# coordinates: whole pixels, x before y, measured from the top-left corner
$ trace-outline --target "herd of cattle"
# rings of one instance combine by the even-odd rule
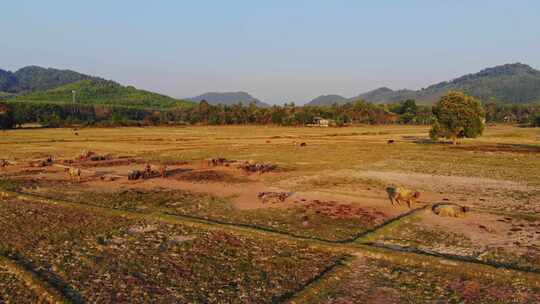
[[[203,161],[203,166],[230,166],[236,163],[236,168],[244,170],[247,173],[264,173],[276,170],[278,165],[267,163],[258,163],[251,161],[242,161],[228,160],[224,158],[211,158]],[[385,189],[393,207],[405,203],[410,209],[420,196],[420,192],[402,187],[391,185]],[[135,180],[159,177],[166,178],[169,172],[166,164],[154,165],[146,163],[143,170],[131,170],[127,175],[128,180]],[[439,203],[432,206],[432,212],[442,217],[462,217],[465,213],[471,210],[467,207],[449,203]],[[292,194],[289,192],[260,192],[258,198],[264,203],[270,202],[274,203],[283,202]],[[79,161],[102,161],[111,159],[111,155],[99,155],[90,151],[84,151],[75,159]],[[73,166],[63,167],[70,180],[80,182],[83,171],[79,168]],[[34,167],[42,167],[54,165],[55,159],[50,156],[43,159],[31,162],[30,165]],[[12,164],[4,159],[0,159],[0,168],[4,168]]]

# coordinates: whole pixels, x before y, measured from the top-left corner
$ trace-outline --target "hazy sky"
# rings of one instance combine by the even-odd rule
[[[95,0],[91,1],[43,0],[27,1],[1,1],[0,13],[0,68],[11,70],[30,65],[71,69],[179,97],[193,96],[208,91],[246,91],[264,101],[278,103],[292,101],[302,103],[322,94],[341,94],[347,97],[382,86],[417,89],[436,82],[449,79],[487,67],[510,62],[523,62],[540,69],[540,1],[498,0],[355,1],[323,0],[223,1]]]

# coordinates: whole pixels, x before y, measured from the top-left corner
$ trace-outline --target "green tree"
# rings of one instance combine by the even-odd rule
[[[13,117],[13,113],[12,112],[8,106],[4,104],[0,104],[0,128],[3,130],[7,129],[11,129],[15,124],[15,121]]]
[[[433,108],[433,112],[435,119],[433,126],[430,132],[430,137],[435,140],[440,137],[444,137],[452,140],[453,144],[457,143],[458,138],[474,138],[482,134],[484,129],[484,111],[481,105],[476,99],[461,92],[452,91],[443,96]]]
[[[532,120],[531,125],[531,126],[536,127],[540,127],[540,113],[539,113],[535,115]]]

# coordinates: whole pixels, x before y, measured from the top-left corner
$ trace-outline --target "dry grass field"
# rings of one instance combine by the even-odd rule
[[[45,302],[87,303],[519,303],[540,303],[540,129],[500,125],[488,127],[481,138],[464,140],[458,145],[430,142],[426,126],[389,126],[334,128],[298,128],[247,126],[144,128],[87,128],[74,132],[70,129],[31,129],[0,132],[0,157],[9,163],[0,170],[0,298],[0,303]],[[420,197],[410,210],[406,205],[392,206],[385,191],[390,184],[420,191]],[[432,210],[433,204],[452,203],[470,208],[462,218],[437,216]],[[144,170],[147,163],[157,168],[166,165],[165,177],[154,170],[143,178],[128,180],[131,170]],[[81,168],[80,179],[67,176],[66,168]],[[94,151],[96,159],[78,157],[84,151]]]

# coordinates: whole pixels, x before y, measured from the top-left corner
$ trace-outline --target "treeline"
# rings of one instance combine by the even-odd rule
[[[57,127],[78,125],[85,126],[134,126],[157,125],[237,125],[248,124],[294,126],[302,126],[313,123],[315,118],[319,117],[330,120],[332,125],[341,126],[356,124],[431,124],[433,117],[431,106],[419,105],[413,100],[408,100],[400,103],[378,105],[362,101],[338,105],[326,106],[297,106],[293,103],[265,108],[256,107],[253,103],[246,106],[239,104],[230,106],[226,105],[211,105],[204,101],[193,107],[178,107],[165,110],[154,110],[121,106],[71,104],[50,104],[39,102],[13,102],[0,104],[0,126],[4,129],[19,126],[28,123],[38,123],[45,127]],[[508,105],[492,103],[485,105],[486,122],[505,122],[536,126],[540,126],[540,104],[518,105]]]
[[[0,119],[1,127],[5,129],[7,128],[16,127],[29,123],[38,123],[45,127],[58,127],[78,125],[109,126],[139,125],[146,119],[155,114],[151,111],[142,109],[118,106],[113,107],[108,106],[73,104],[54,104],[23,102],[12,102],[8,103],[0,104]]]
[[[230,106],[226,105],[211,105],[204,101],[194,107],[179,107],[163,110],[155,110],[117,106],[72,104],[54,104],[38,102],[11,102],[5,104],[13,126],[18,126],[28,123],[38,123],[46,127],[55,127],[77,125],[112,126],[168,125],[172,124],[195,125],[199,124],[214,125],[270,124],[288,126],[300,126],[313,123],[315,117],[320,117],[331,120],[337,127],[355,123],[374,124],[388,124],[400,122],[400,115],[389,110],[387,106],[376,105],[361,101],[349,104],[327,107],[311,106],[299,107],[292,103],[268,108],[261,108],[251,104],[246,106],[239,104]]]
[[[486,116],[486,121],[491,122],[495,122],[516,123],[522,125],[527,125],[539,127],[540,125],[540,102],[536,103],[528,104],[512,104],[490,103],[484,105]]]

